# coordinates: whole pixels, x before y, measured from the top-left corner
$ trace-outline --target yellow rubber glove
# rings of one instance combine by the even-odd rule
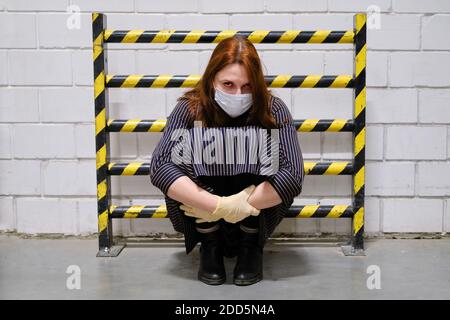
[[[182,204],[179,208],[185,212],[185,215],[190,216],[196,218],[200,218],[196,220],[197,223],[206,222],[211,222],[219,220],[223,217],[219,215],[214,215],[214,214],[208,211]],[[217,196],[215,197],[219,198],[221,197]]]
[[[180,209],[184,210],[186,215],[199,218],[195,221],[198,223],[216,221],[222,218],[226,221],[232,223],[238,222],[251,215],[256,216],[260,214],[260,210],[255,208],[248,203],[247,200],[256,187],[255,185],[251,185],[238,193],[230,196],[226,196],[218,197],[218,202],[215,210],[211,213],[204,210],[181,204]]]
[[[251,215],[258,216],[260,212],[260,210],[253,207],[247,201],[249,197],[257,186],[251,185],[238,193],[227,197],[223,197],[219,198],[218,204],[213,214],[219,215],[223,215],[224,220],[230,223],[236,223],[242,220]]]

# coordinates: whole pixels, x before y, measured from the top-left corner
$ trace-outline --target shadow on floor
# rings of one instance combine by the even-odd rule
[[[270,280],[274,281],[287,278],[298,277],[308,274],[314,273],[313,269],[309,266],[306,254],[290,248],[286,247],[280,249],[276,248],[265,248],[264,253],[263,264],[264,280]],[[197,274],[199,266],[199,248],[197,247],[188,255],[184,252],[178,252],[172,255],[172,258],[166,269],[166,273],[179,278],[197,280]],[[227,283],[231,283],[233,276],[233,270],[236,262],[236,258],[225,258],[225,266],[227,274]]]

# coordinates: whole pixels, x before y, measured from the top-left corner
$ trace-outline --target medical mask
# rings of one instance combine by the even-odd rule
[[[215,100],[228,115],[233,118],[240,116],[244,113],[251,107],[253,102],[251,93],[245,94],[229,94],[218,89],[214,87],[215,91]]]

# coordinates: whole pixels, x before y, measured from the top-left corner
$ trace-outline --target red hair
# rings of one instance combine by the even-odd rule
[[[186,92],[177,100],[187,99],[189,102],[189,110],[192,116],[192,119],[202,121],[202,126],[207,127],[251,125],[255,125],[267,128],[276,128],[276,122],[270,110],[271,100],[273,96],[266,84],[260,59],[255,47],[247,38],[240,36],[236,36],[227,38],[218,43],[214,50],[204,73],[200,80],[193,89]],[[235,63],[239,63],[244,67],[248,75],[252,93],[253,100],[253,104],[249,111],[236,118],[232,118],[226,113],[221,108],[214,99],[215,90],[213,84],[214,79],[217,73],[225,67]]]

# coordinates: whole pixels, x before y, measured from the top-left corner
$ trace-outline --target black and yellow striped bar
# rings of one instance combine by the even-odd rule
[[[351,218],[353,215],[353,209],[351,205],[292,205],[286,214],[286,218]],[[160,206],[148,205],[120,206],[111,205],[110,210],[110,214],[111,218],[121,219],[148,218],[166,218],[168,217],[166,205],[158,205]]]
[[[298,132],[353,132],[354,128],[353,121],[352,119],[302,119],[298,120],[294,120],[294,124]],[[137,119],[109,119],[107,125],[108,132],[163,132],[166,125],[166,119],[145,120]]]
[[[353,175],[353,166],[351,162],[304,162],[304,168],[305,174],[310,175]],[[150,163],[146,162],[132,162],[120,163],[112,162],[108,164],[108,174],[111,175],[125,176],[144,175],[148,175],[150,168]]]
[[[109,161],[109,137],[106,126],[108,114],[107,105],[107,97],[105,83],[106,68],[104,48],[104,28],[106,21],[104,14],[94,13],[92,15],[93,43],[94,95],[95,115],[95,126],[97,186],[98,222],[99,242],[100,252],[104,250],[107,251],[113,246],[112,235],[112,223],[108,212],[111,200],[110,185],[110,177],[107,171],[107,164]]]
[[[247,38],[251,42],[257,44],[289,44],[293,43],[310,44],[324,44],[328,43],[343,44],[353,43],[354,39],[354,30],[337,31],[331,30],[316,30],[312,31],[294,30],[273,31],[269,30],[255,30],[251,31],[233,30],[212,31],[206,30],[112,30],[106,29],[104,40],[108,43],[172,43],[191,44],[218,43],[227,38],[235,36],[241,36]]]
[[[362,251],[364,248],[363,240],[364,226],[364,201],[365,179],[365,147],[366,121],[365,117],[366,103],[366,14],[356,14],[354,18],[355,32],[355,55],[354,63],[355,77],[354,100],[354,121],[355,125],[353,146],[354,150],[353,203],[355,210],[355,214],[352,220],[352,251]]]
[[[201,79],[202,75],[176,75],[168,74],[150,75],[135,74],[131,75],[106,75],[106,86],[110,88],[190,88],[195,86]],[[270,88],[353,88],[353,77],[350,75],[291,75],[283,74],[281,75],[269,75],[265,76],[265,81]]]

